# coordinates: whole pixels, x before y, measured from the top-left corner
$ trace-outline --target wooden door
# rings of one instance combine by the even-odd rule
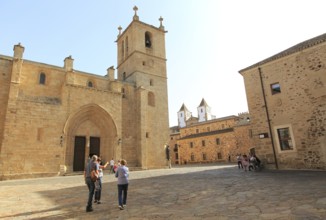
[[[98,137],[90,137],[90,154],[94,154],[92,155],[96,154],[94,155],[100,156],[100,138]]]
[[[86,137],[82,136],[77,136],[75,137],[74,152],[73,170],[74,171],[82,171],[84,170],[85,162],[85,151],[86,141]]]

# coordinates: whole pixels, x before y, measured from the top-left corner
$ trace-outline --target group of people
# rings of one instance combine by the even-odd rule
[[[92,205],[94,196],[94,203],[101,204],[101,195],[102,185],[103,171],[110,163],[110,172],[115,173],[115,177],[117,178],[118,198],[119,209],[122,210],[126,207],[127,199],[127,194],[129,182],[129,171],[126,160],[119,160],[117,165],[115,164],[113,159],[109,162],[107,162],[103,165],[101,158],[96,155],[91,155],[87,164],[85,167],[84,176],[89,192],[88,195],[88,199],[86,208],[86,212],[90,212],[93,211]],[[92,170],[96,177],[97,178],[92,178]]]
[[[260,168],[261,162],[258,157],[254,154],[249,154],[249,156],[248,156],[245,154],[242,155],[240,154],[237,155],[237,160],[238,168],[240,169],[244,169],[244,171],[250,170],[248,171],[255,170],[256,170]]]

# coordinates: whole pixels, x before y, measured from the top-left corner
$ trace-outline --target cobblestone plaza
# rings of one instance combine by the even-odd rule
[[[141,220],[152,219],[160,220],[167,219],[176,219],[180,220],[201,219],[223,220],[236,219],[326,219],[326,173],[322,171],[277,171],[245,172],[233,164],[225,164],[223,165],[181,166],[170,169],[163,169],[140,171],[131,171],[127,205],[126,210],[119,210],[117,200],[117,189],[115,177],[111,174],[105,173],[102,194],[102,204],[93,204],[94,211],[90,213],[85,212],[88,191],[82,175],[64,176],[46,178],[0,181],[0,219],[137,219]]]

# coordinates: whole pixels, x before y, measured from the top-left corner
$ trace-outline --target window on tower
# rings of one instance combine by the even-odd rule
[[[151,48],[152,44],[152,38],[151,40],[152,37],[150,32],[145,32],[145,45],[147,48]]]
[[[122,55],[122,59],[124,59],[124,54],[125,50],[124,45],[124,41],[122,41],[121,49]]]
[[[126,48],[126,58],[128,55],[128,51],[129,53],[128,49],[129,51],[128,38],[128,37],[127,35],[125,44]]]

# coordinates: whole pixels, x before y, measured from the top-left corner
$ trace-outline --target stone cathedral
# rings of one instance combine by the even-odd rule
[[[117,68],[109,67],[105,76],[75,70],[72,56],[65,57],[63,67],[23,59],[24,47],[20,44],[14,46],[13,57],[0,55],[0,179],[7,179],[52,176],[84,170],[85,162],[90,154],[100,155],[104,161],[123,158],[127,160],[128,166],[140,169],[150,169],[166,167],[165,146],[169,139],[167,80],[165,44],[165,30],[162,23],[163,19],[159,17],[159,28],[140,21],[137,12],[137,7],[134,7],[134,16],[128,27],[122,30],[121,26],[116,40],[117,46]]]

